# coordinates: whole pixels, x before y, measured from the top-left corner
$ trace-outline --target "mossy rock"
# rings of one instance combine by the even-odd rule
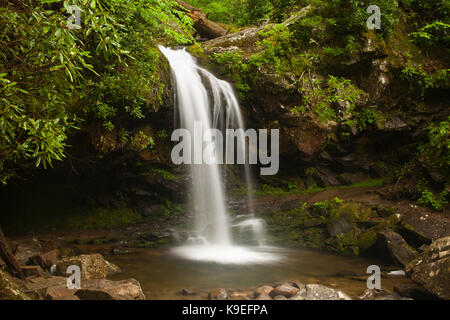
[[[353,230],[353,229],[357,229],[356,224],[359,219],[359,213],[356,204],[352,204],[348,203],[349,204],[345,204],[338,209],[336,213],[332,213],[327,226],[330,236],[335,237],[339,235],[347,233]]]
[[[338,235],[332,240],[330,244],[332,248],[341,253],[348,255],[355,255],[355,256],[359,255],[360,251],[359,246],[358,247],[359,241],[358,236],[359,230],[353,230],[346,233]]]
[[[340,247],[353,246],[358,246],[359,238],[358,240],[359,230],[355,229],[346,233],[342,234],[336,236],[337,241]]]
[[[360,250],[362,253],[366,251],[370,248],[376,243],[377,239],[377,233],[375,230],[371,229],[363,233],[359,236],[358,242],[358,246]]]
[[[304,231],[304,242],[308,247],[317,248],[324,248],[326,243],[327,236],[327,232],[322,228],[311,228]]]
[[[344,218],[349,222],[354,223],[359,222],[360,218],[358,207],[356,204],[348,203],[340,207],[337,211],[331,218],[334,219]]]
[[[343,201],[336,197],[332,199],[314,203],[309,209],[310,212],[315,215],[320,216],[326,217],[333,216],[333,215],[342,203]]]

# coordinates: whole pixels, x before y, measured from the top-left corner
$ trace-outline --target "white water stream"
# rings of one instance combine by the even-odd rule
[[[232,229],[236,228],[241,232],[249,229],[256,243],[264,244],[264,225],[262,221],[253,217],[253,206],[251,176],[249,165],[245,165],[245,174],[247,186],[249,219],[237,222],[231,221],[226,209],[226,199],[222,171],[220,165],[221,159],[215,158],[212,164],[193,164],[189,165],[192,178],[192,204],[195,214],[195,232],[188,238],[189,243],[185,246],[174,248],[174,253],[187,259],[232,264],[239,263],[264,263],[278,260],[277,256],[258,247],[240,246],[233,242]],[[196,136],[195,123],[201,123],[202,132],[206,132],[211,129],[244,129],[244,122],[238,101],[230,84],[225,81],[218,79],[212,74],[199,66],[193,57],[183,49],[175,50],[159,46],[160,50],[169,61],[176,90],[176,100],[180,121],[180,128],[187,129],[191,134],[191,140],[204,138]],[[203,154],[203,150],[195,150],[195,142],[191,141],[193,148],[191,154],[193,158],[196,151]],[[243,141],[237,147],[246,148],[245,136]]]

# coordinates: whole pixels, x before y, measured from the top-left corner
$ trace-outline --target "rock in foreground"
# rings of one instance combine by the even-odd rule
[[[448,236],[434,241],[425,252],[411,262],[405,267],[412,280],[416,282],[441,299],[450,300],[450,236]]]
[[[66,272],[68,267],[72,265],[76,265],[80,267],[81,271],[81,275],[82,279],[88,280],[93,279],[103,279],[107,277],[108,273],[108,265],[102,255],[98,254],[88,254],[65,258],[59,261],[56,266],[58,275],[66,276]]]

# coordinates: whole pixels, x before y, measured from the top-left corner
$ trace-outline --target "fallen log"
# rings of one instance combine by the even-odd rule
[[[208,19],[206,15],[202,13],[200,9],[194,7],[181,0],[174,0],[179,4],[183,10],[185,12],[192,18],[194,22],[193,27],[202,38],[211,39],[217,38],[223,36],[227,34],[227,30],[221,26],[219,24]]]
[[[2,258],[11,274],[14,276],[23,280],[25,280],[25,276],[23,271],[11,250],[3,233],[1,226],[0,227],[0,257]]]

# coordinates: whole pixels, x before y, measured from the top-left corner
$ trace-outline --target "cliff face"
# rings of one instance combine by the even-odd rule
[[[240,95],[251,128],[280,128],[281,136],[280,147],[285,167],[303,170],[305,184],[310,172],[315,184],[330,185],[355,183],[368,178],[380,177],[399,178],[397,174],[407,166],[414,167],[406,175],[412,184],[425,177],[441,190],[448,187],[448,170],[425,161],[417,148],[427,143],[430,126],[448,122],[448,85],[423,87],[417,86],[406,74],[409,69],[427,67],[431,74],[448,62],[445,54],[431,59],[410,41],[405,17],[401,15],[390,36],[384,38],[372,31],[355,35],[359,44],[350,54],[329,53],[326,43],[320,41],[320,25],[313,28],[306,44],[294,40],[299,24],[318,15],[314,7],[309,6],[293,13],[285,22],[249,28],[230,35],[207,41],[190,49],[204,64],[234,83]],[[411,185],[407,193],[412,195],[418,192]]]
[[[267,22],[191,46],[188,50],[200,60],[201,64],[221,78],[231,81],[239,95],[248,128],[279,128],[281,159],[279,176],[258,178],[258,189],[263,184],[279,188],[305,190],[311,188],[363,183],[370,179],[383,179],[387,186],[384,195],[390,198],[406,196],[441,211],[446,201],[445,190],[449,191],[448,155],[449,127],[448,123],[449,109],[448,55],[445,49],[433,47],[431,51],[413,43],[410,36],[413,30],[403,10],[396,11],[397,22],[385,25],[391,31],[369,31],[351,27],[344,28],[351,18],[341,23],[337,19],[346,19],[345,12],[333,12],[330,8],[309,6],[298,9],[293,6],[282,22]],[[61,199],[61,208],[74,201],[77,212],[94,211],[93,216],[99,217],[98,208],[116,212],[125,221],[135,221],[135,215],[127,216],[130,208],[145,217],[170,216],[183,211],[177,206],[185,202],[188,178],[182,169],[173,165],[170,159],[171,146],[170,135],[175,126],[173,96],[169,66],[158,51],[154,58],[158,84],[144,91],[149,93],[146,105],[142,108],[145,119],[136,119],[119,115],[115,129],[107,130],[96,122],[86,123],[80,132],[70,138],[67,161],[55,164],[55,168],[45,173],[39,172],[27,182],[4,189],[0,195],[13,216],[18,206],[9,199],[17,199],[26,207],[27,201],[20,201],[25,193],[46,200],[67,189]],[[229,174],[230,188],[237,188],[242,184],[237,175]],[[35,208],[58,215],[59,209],[35,204]],[[43,197],[36,196],[35,184],[53,185],[51,189],[40,188]],[[22,212],[31,212],[37,217],[35,209],[23,208]],[[131,136],[124,135],[122,129],[131,132]],[[161,38],[160,43],[170,44]]]

